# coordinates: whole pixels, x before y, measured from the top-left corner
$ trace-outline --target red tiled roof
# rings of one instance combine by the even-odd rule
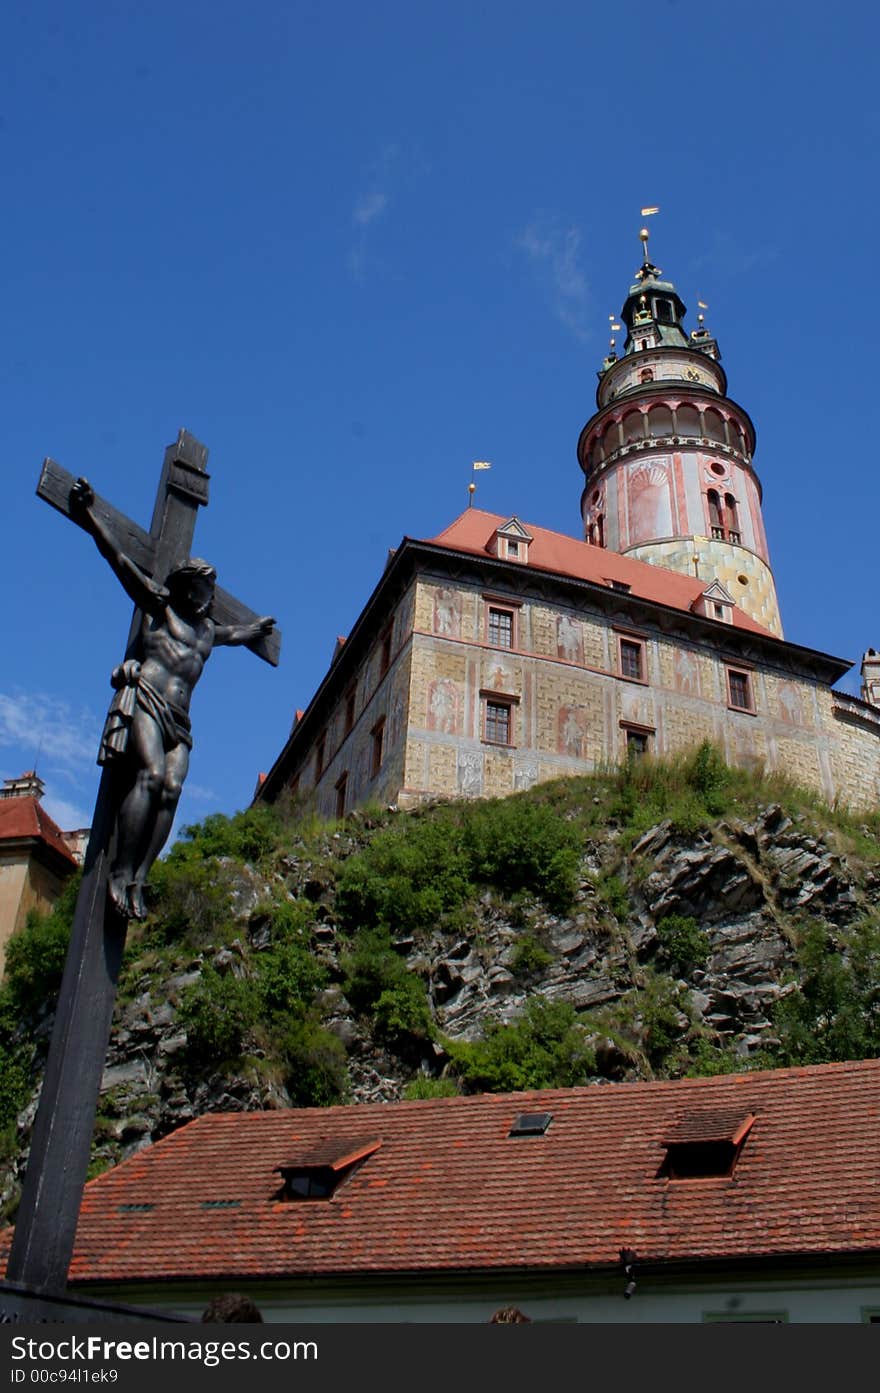
[[[647,563],[532,524],[523,524],[533,539],[529,548],[528,567],[610,587],[612,581],[629,585],[631,595],[692,613],[694,604],[703,594],[710,582]],[[428,540],[433,544],[475,554],[486,555],[488,543],[497,529],[510,519],[469,507],[438,536]],[[771,632],[735,604],[732,610],[733,627],[776,638]]]
[[[880,1059],[710,1078],[449,1098],[418,1102],[202,1116],[86,1186],[71,1274],[74,1283],[262,1277],[616,1266],[621,1248],[634,1249],[642,1263],[880,1253]],[[684,1118],[723,1111],[730,1118],[756,1115],[731,1176],[686,1180],[663,1176],[664,1140]],[[382,1144],[342,1180],[331,1199],[283,1202],[275,1170],[328,1140],[353,1149],[368,1133]],[[549,1111],[553,1119],[543,1136],[508,1137],[513,1119],[522,1111]],[[218,1199],[239,1201],[235,1207],[205,1208]]]
[[[0,842],[23,839],[36,839],[42,841],[75,866],[76,860],[64,839],[62,831],[34,797],[21,796],[0,799]]]

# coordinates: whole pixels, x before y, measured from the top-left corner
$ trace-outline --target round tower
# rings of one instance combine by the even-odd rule
[[[727,383],[716,342],[699,315],[699,327],[688,335],[683,326],[686,308],[674,287],[648,259],[648,232],[642,229],[643,261],[620,314],[627,333],[621,357],[611,348],[599,374],[597,410],[585,426],[578,442],[578,458],[586,479],[581,508],[587,542],[710,582],[718,579],[742,609],[781,638],[782,628],[761,511],[762,489],[753,465],[755,429],[746,411],[726,395]]]

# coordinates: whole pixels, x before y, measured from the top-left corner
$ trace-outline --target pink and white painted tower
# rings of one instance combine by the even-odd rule
[[[648,259],[648,230],[642,229],[643,261],[620,314],[627,331],[622,357],[611,350],[599,374],[597,410],[581,432],[577,455],[587,481],[581,498],[586,541],[663,567],[721,583],[738,606],[777,635],[783,634],[761,511],[762,487],[752,464],[756,431],[746,411],[726,395],[727,381],[716,342],[699,317],[699,327],[689,335],[682,326],[686,309],[675,288]]]

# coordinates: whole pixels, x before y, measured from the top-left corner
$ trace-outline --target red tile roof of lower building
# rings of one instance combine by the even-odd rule
[[[693,614],[695,605],[707,588],[708,580],[690,576],[590,544],[585,541],[529,524],[523,524],[531,537],[528,562],[524,566],[608,587],[614,582],[628,586],[632,595]],[[469,507],[436,537],[429,539],[433,544],[485,556],[495,531],[511,519]],[[778,637],[735,604],[732,610],[732,626],[774,638]]]
[[[634,1250],[642,1263],[735,1262],[880,1254],[880,1059],[708,1078],[456,1097],[415,1102],[203,1116],[91,1182],[85,1191],[70,1279],[75,1283],[387,1274],[615,1267],[622,1247]],[[731,1175],[675,1180],[664,1173],[665,1141],[687,1122],[698,1137],[702,1115],[711,1123],[755,1115]],[[382,1143],[345,1175],[329,1199],[284,1201],[276,1166],[288,1167],[332,1145],[344,1152],[369,1136]],[[518,1113],[551,1112],[553,1120],[542,1135],[508,1136]]]
[[[0,843],[16,840],[34,839],[44,843],[75,866],[76,860],[64,838],[62,831],[34,797],[23,796],[0,799]]]

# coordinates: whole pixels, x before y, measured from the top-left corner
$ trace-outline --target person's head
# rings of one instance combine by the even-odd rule
[[[214,598],[216,579],[216,569],[201,558],[192,558],[173,569],[168,576],[166,584],[174,601],[199,616],[206,614],[210,608]]]
[[[513,1306],[509,1306],[498,1309],[490,1319],[490,1323],[531,1323],[531,1318],[524,1314],[519,1308]]]
[[[229,1292],[219,1295],[211,1301],[201,1317],[201,1323],[216,1323],[221,1324],[237,1322],[246,1323],[263,1323],[263,1318],[258,1308],[250,1298],[240,1293]]]

